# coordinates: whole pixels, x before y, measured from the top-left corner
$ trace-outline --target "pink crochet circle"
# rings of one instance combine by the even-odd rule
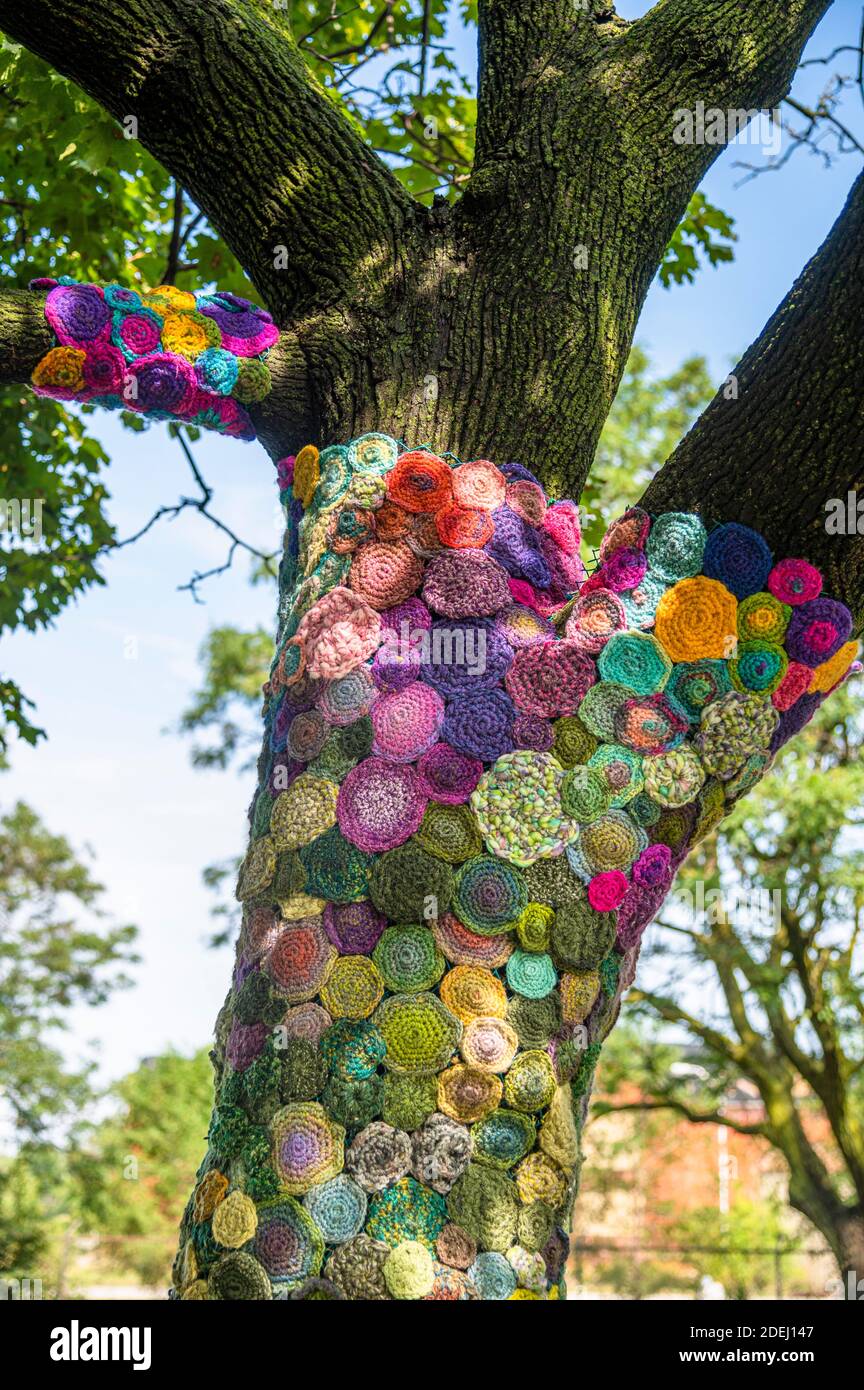
[[[786,711],[808,690],[814,674],[812,668],[801,663],[795,662],[790,662],[780,684],[772,693],[771,700],[774,707],[781,711]]]
[[[624,630],[627,624],[624,608],[618,596],[606,588],[596,588],[586,595],[584,591],[573,607],[565,629],[567,638],[584,650],[595,654],[599,652],[614,632]]]
[[[820,572],[805,560],[790,558],[779,561],[771,571],[767,580],[767,586],[772,595],[780,601],[793,607],[815,598],[821,593],[823,581]]]
[[[571,641],[551,641],[519,648],[505,678],[506,688],[514,703],[521,712],[549,719],[577,713],[586,692],[596,681],[595,663]]]
[[[558,544],[553,535],[541,529],[539,533],[540,551],[549,568],[553,584],[565,594],[576,593],[585,579],[585,570],[579,553],[570,553]]]
[[[348,674],[373,654],[381,642],[381,620],[379,614],[350,590],[338,586],[316,601],[299,625],[296,636],[303,649],[307,673],[314,677],[337,679]]]
[[[591,880],[588,886],[588,898],[591,905],[596,911],[605,912],[616,909],[622,901],[628,889],[628,881],[625,875],[618,870],[614,870],[595,875]]]
[[[349,579],[350,588],[374,608],[380,611],[399,603],[415,593],[423,578],[423,563],[403,540],[389,542],[371,541],[360,546],[353,557]]]
[[[453,497],[456,503],[466,507],[489,511],[493,511],[504,503],[507,486],[506,479],[495,464],[485,460],[463,463],[454,470],[452,477]]]
[[[344,837],[366,852],[383,852],[402,844],[419,828],[427,803],[416,771],[412,766],[372,756],[360,763],[347,774],[341,785],[337,801],[337,818]]]
[[[413,762],[437,741],[444,717],[444,701],[437,691],[422,681],[414,681],[403,690],[382,695],[372,708],[371,717],[374,733],[373,753],[398,763]]]
[[[417,766],[421,787],[425,795],[438,802],[449,804],[466,803],[483,775],[484,767],[481,761],[455,749],[444,741],[433,746],[420,757]]]
[[[543,527],[551,536],[559,548],[569,555],[578,555],[581,541],[581,530],[578,507],[571,501],[566,500],[552,504],[547,510],[543,519]]]

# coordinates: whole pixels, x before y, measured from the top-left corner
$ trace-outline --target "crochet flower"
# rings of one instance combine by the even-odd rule
[[[83,369],[86,355],[83,350],[70,347],[51,348],[40,360],[32,372],[31,380],[36,394],[63,400],[72,400],[84,390]]]

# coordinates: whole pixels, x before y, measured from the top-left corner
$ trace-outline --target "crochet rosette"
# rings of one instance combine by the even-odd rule
[[[288,527],[280,580],[282,626],[265,698],[266,732],[238,895],[244,909],[232,994],[216,1039],[220,1081],[206,1156],[184,1219],[174,1284],[179,1298],[518,1300],[560,1298],[584,1113],[601,1044],[634,973],[640,940],[687,852],[751,786],[856,661],[849,610],[823,593],[821,575],[804,560],[774,557],[762,536],[734,522],[707,529],[698,516],[631,509],[610,527],[590,577],[582,569],[577,508],[548,500],[536,479],[518,464],[463,463],[372,433],[320,452],[311,445],[277,467]],[[239,301],[131,297],[61,286],[49,293],[50,317],[63,349],[116,351],[127,371],[133,344],[157,357],[151,402],[166,404],[173,375],[161,358],[169,347],[204,389],[225,401],[247,377],[223,355],[267,351],[267,319]]]
[[[115,284],[97,285],[62,277],[34,279],[30,288],[47,290],[44,313],[55,342],[35,366],[31,379],[35,394],[135,412],[156,419],[175,419],[246,440],[255,439],[255,431],[247,407],[261,401],[272,390],[267,356],[280,334],[269,313],[240,296],[225,292],[187,292],[169,284],[141,292]]]

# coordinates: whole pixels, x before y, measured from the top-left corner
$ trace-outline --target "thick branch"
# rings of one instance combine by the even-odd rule
[[[295,451],[314,436],[305,360],[294,334],[284,332],[267,359],[273,384],[270,393],[249,411],[260,441],[274,459]],[[2,290],[0,294],[0,384],[28,383],[34,367],[54,341],[44,316],[44,293],[36,291]]]
[[[0,0],[0,27],[80,85],[129,129],[129,116],[137,122],[136,138],[163,163],[218,228],[252,279],[267,306],[284,325],[298,311],[344,299],[393,259],[400,232],[416,215],[412,201],[334,105],[314,84],[296,46],[270,28],[247,3],[224,0],[89,0],[85,6],[73,0]]]
[[[864,621],[864,536],[827,533],[825,512],[831,499],[842,499],[864,479],[862,452],[864,355],[864,174],[853,187],[844,210],[827,239],[726,384],[648,488],[642,502],[652,511],[696,509],[711,521],[737,520],[760,529],[779,555],[802,555],[824,569],[826,590],[849,605]]]
[[[22,383],[28,380],[34,366],[52,345],[53,337],[44,316],[44,294],[29,291],[5,290],[0,294],[0,384]]]

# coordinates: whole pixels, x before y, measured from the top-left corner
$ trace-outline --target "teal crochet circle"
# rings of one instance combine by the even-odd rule
[[[666,685],[672,670],[672,664],[659,642],[648,633],[636,632],[625,632],[612,635],[598,658],[598,670],[602,680],[626,686],[636,694],[644,696],[662,691]]]
[[[665,513],[654,520],[648,538],[646,548],[650,569],[668,582],[675,582],[683,578],[692,577],[701,571],[707,535],[704,525],[698,515],[687,513]]]
[[[529,999],[540,999],[546,997],[554,988],[557,982],[557,974],[551,958],[547,953],[529,952],[517,949],[511,955],[506,966],[506,976],[508,985],[513,992]]]

